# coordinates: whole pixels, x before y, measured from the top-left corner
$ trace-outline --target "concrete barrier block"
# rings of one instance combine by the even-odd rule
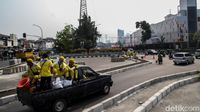
[[[162,95],[162,98],[166,96],[167,94],[167,88],[166,87],[164,88],[159,91]]]
[[[151,85],[151,81],[149,80],[144,82],[146,88],[147,87]]]
[[[99,112],[103,111],[103,107],[102,103],[98,103],[100,104],[95,105],[92,110],[92,111],[89,112]]]
[[[15,94],[11,95],[3,97],[0,98],[0,106],[6,104],[15,100],[17,100],[17,96],[18,95]]]
[[[155,78],[151,80],[150,79],[151,85],[158,83],[159,81],[160,83],[160,78]]]
[[[168,95],[171,91],[171,86],[168,86],[167,90],[166,91],[166,95]]]
[[[175,88],[176,89],[180,87],[180,83],[178,82],[176,82],[174,86]]]
[[[140,106],[133,111],[134,112],[146,112],[145,109],[145,107],[141,106]]]
[[[191,78],[193,79],[189,80],[189,83],[192,83],[198,81],[200,79],[198,77],[194,77],[196,78]]]
[[[128,88],[128,93],[129,95],[134,93],[136,90],[136,89],[137,88],[133,87],[129,89]]]
[[[170,92],[171,92],[175,89],[175,85],[174,84],[170,84]]]
[[[158,102],[158,101],[156,96],[153,96],[148,99],[151,103],[152,101],[152,106],[155,106]]]
[[[180,82],[180,86],[184,86],[185,85],[184,81],[180,81],[179,84]]]
[[[142,83],[137,86],[139,86],[138,90],[139,89],[145,88],[146,84],[144,81],[143,83]]]
[[[129,95],[127,90],[124,91],[120,93],[122,99]]]
[[[193,75],[199,73],[195,70],[196,71],[192,71],[191,70],[190,75]]]
[[[162,98],[162,93],[161,92],[157,92],[154,96],[158,97],[157,98],[158,103]]]
[[[153,108],[153,103],[151,101],[147,101],[143,104],[141,105],[145,107],[145,111],[148,112]]]
[[[109,98],[105,100],[102,102],[103,108],[104,109],[106,109],[114,105],[114,101],[112,96],[111,98]]]
[[[112,96],[113,102],[113,104],[117,104],[118,101],[122,100],[122,98],[123,98],[121,94],[119,94],[115,95],[113,98]],[[105,108],[104,107],[104,109],[105,109]]]

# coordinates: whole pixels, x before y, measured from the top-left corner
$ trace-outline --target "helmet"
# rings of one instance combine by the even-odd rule
[[[27,62],[32,63],[33,63],[33,61],[30,57],[28,60],[27,58]]]
[[[64,56],[60,56],[59,59],[64,61],[65,57],[64,59]]]
[[[75,63],[75,59],[74,58],[70,58],[69,63]]]

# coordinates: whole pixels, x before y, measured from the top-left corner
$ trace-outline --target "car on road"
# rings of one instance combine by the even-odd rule
[[[153,49],[150,49],[146,50],[145,54],[150,55],[157,55],[159,53],[155,50]]]
[[[25,91],[21,89],[17,88],[17,95],[18,99],[23,105],[27,105],[31,107],[33,107],[34,110],[39,111],[47,111],[50,109],[54,112],[63,112],[67,107],[67,105],[74,101],[80,100],[80,99],[90,95],[96,93],[100,92],[104,94],[108,94],[110,91],[110,87],[112,86],[113,82],[111,78],[111,75],[101,74],[98,73],[93,70],[89,67],[85,65],[80,65],[78,69],[78,73],[79,79],[76,83],[66,87],[57,89],[53,89],[41,92],[33,93],[28,92],[30,91]],[[83,78],[86,77],[88,78]]]
[[[194,63],[194,57],[192,56],[193,55],[188,52],[178,52],[174,54],[173,57],[173,61],[175,65],[180,64],[187,64]]]
[[[200,56],[200,49],[197,49],[195,52],[195,57],[197,60]]]

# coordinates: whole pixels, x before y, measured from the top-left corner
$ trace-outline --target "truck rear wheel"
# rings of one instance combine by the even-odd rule
[[[64,112],[65,109],[66,111],[67,106],[66,101],[64,99],[61,99],[57,100],[54,102],[52,108],[53,106],[53,112]]]

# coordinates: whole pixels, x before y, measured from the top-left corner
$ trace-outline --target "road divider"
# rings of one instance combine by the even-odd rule
[[[15,67],[10,67],[2,69],[3,70],[3,74],[11,74],[16,73],[23,72],[27,70],[27,65],[25,64],[20,64],[22,65],[13,66]]]
[[[156,106],[159,101],[162,100],[162,99],[173,91],[183,86],[199,81],[199,77],[194,77],[186,79],[185,79],[178,81],[175,82],[167,86],[166,86],[162,89],[156,93],[146,101],[140,106],[133,111],[134,112],[148,112],[155,106]]]
[[[169,75],[161,77],[157,77],[144,82],[134,86],[116,95],[101,102],[89,108],[83,110],[83,112],[100,112],[110,107],[115,105],[120,101],[124,99],[127,99],[129,95],[130,96],[135,92],[144,88],[148,87],[152,85],[163,81],[170,80],[176,78],[183,77],[191,75],[194,75],[200,72],[196,70],[193,71],[183,72]],[[192,80],[194,80],[193,78]],[[151,99],[153,99],[152,97]],[[149,103],[148,101],[147,103]],[[141,106],[140,108],[142,108]],[[143,112],[142,110],[141,112]]]

